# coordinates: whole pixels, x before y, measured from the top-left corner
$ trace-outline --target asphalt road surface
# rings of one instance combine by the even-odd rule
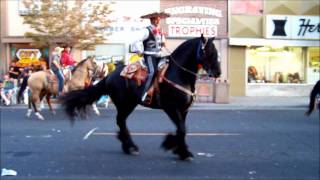
[[[318,180],[320,176],[319,161],[319,121],[316,112],[310,117],[304,116],[304,109],[284,110],[190,110],[187,120],[188,133],[187,142],[195,157],[192,162],[184,162],[179,160],[170,152],[165,152],[160,148],[164,135],[176,129],[169,119],[162,111],[154,110],[135,110],[128,119],[128,125],[133,135],[133,139],[140,149],[140,156],[134,156],[122,154],[120,143],[114,136],[117,130],[115,119],[115,109],[103,110],[100,117],[93,114],[86,120],[80,120],[75,123],[73,128],[60,109],[57,115],[53,116],[45,109],[43,113],[47,119],[43,121],[37,120],[34,115],[30,120],[24,117],[26,109],[14,108],[1,108],[1,168],[11,169],[17,171],[17,176],[11,177],[5,176],[0,179],[40,180],[45,179],[81,179],[154,180],[171,180],[242,179],[287,180],[291,179],[304,180]]]

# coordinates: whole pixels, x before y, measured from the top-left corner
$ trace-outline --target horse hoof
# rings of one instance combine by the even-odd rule
[[[125,154],[137,156],[140,155],[139,151],[137,147],[130,147],[128,148],[124,146],[122,146],[122,149]]]
[[[29,118],[31,117],[32,111],[33,110],[28,110],[27,114],[26,112],[26,117]]]
[[[135,150],[131,150],[133,151],[130,151],[130,155],[132,155],[136,156],[140,155],[140,152]]]
[[[95,113],[98,117],[99,116],[101,115],[99,111],[95,111]]]
[[[43,116],[39,113],[38,112],[36,113],[35,114],[39,120],[45,120]]]
[[[191,162],[195,159],[192,157],[188,157],[184,159],[181,160]]]
[[[193,155],[191,152],[185,149],[181,148],[178,148],[174,150],[173,153],[179,156],[180,160],[187,161],[192,161],[194,156]]]
[[[42,117],[38,117],[39,120],[43,121],[46,120]]]

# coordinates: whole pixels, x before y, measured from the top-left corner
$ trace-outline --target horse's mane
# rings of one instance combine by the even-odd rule
[[[75,71],[80,67],[89,59],[91,58],[86,58],[82,60],[78,63],[73,71],[74,72]]]
[[[190,44],[198,43],[200,39],[201,38],[192,38],[194,39],[190,39],[186,41],[185,41],[180,45],[173,51],[172,56],[176,56],[182,54],[186,54],[186,49],[190,48]]]

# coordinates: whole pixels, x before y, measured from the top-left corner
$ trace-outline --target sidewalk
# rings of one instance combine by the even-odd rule
[[[193,104],[192,108],[195,109],[306,109],[309,103],[309,97],[278,97],[270,96],[268,97],[230,97],[230,102],[227,104],[205,103],[197,103]]]
[[[250,109],[254,110],[263,109],[302,109],[306,110],[309,102],[309,97],[230,97],[230,102],[227,104],[205,103],[195,103],[191,106],[190,110],[212,110],[216,109],[220,110],[245,109],[250,110]],[[25,104],[17,104],[19,105],[5,106],[1,106],[1,108],[27,108]],[[151,109],[138,105],[137,109],[143,110],[146,109]],[[115,106],[110,102],[108,109],[115,109]],[[54,108],[60,108],[58,104],[53,103]],[[97,107],[100,109],[106,109],[103,107]],[[48,108],[46,102],[44,107]]]

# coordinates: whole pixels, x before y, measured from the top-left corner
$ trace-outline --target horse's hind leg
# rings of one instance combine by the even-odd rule
[[[162,147],[167,150],[173,150],[173,153],[178,155],[181,160],[192,160],[193,155],[188,149],[188,147],[185,140],[186,134],[186,130],[185,121],[187,113],[188,112],[182,112],[178,110],[172,109],[170,109],[165,110],[165,111],[172,120],[176,126],[177,127],[176,134],[177,135],[174,135],[170,134],[166,136],[166,138],[162,144]]]
[[[41,110],[44,109],[44,104],[43,99],[45,95],[45,93],[43,92],[40,93],[40,99],[39,97],[40,101],[39,106],[39,111],[43,111]]]
[[[121,141],[122,145],[122,149],[126,154],[137,155],[139,154],[139,150],[137,146],[134,143],[132,139],[129,131],[126,124],[126,120],[129,115],[134,109],[136,106],[136,104],[131,106],[127,104],[125,105],[127,106],[118,107],[117,105],[117,124],[120,130],[118,133],[118,139]]]

